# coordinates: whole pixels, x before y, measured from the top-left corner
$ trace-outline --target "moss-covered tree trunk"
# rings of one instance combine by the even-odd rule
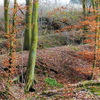
[[[6,35],[9,35],[9,0],[4,0],[4,30]]]
[[[97,67],[96,66],[96,64],[97,60],[96,62],[97,58],[97,32],[95,32],[95,40],[94,53],[94,61],[93,68]],[[95,0],[92,0],[92,4],[94,11],[94,17],[96,13],[96,7]]]
[[[93,69],[93,76],[92,76],[94,79],[94,75],[95,67],[97,67],[97,57],[99,53],[97,51],[98,48],[99,50],[100,46],[97,45],[97,43],[100,38],[100,36],[98,32],[99,32],[99,0],[97,0],[97,4],[95,3],[95,0],[92,0],[92,4],[94,11],[94,16],[97,16],[96,19],[97,24],[96,29],[95,35],[95,39],[94,52],[94,56]],[[97,14],[96,12],[97,9]],[[97,7],[95,6],[97,5]],[[99,39],[98,37],[99,35]]]
[[[31,30],[32,16],[32,0],[26,0],[26,8],[27,6],[26,13],[26,19],[25,17],[26,23],[26,27],[24,35],[24,50],[29,50],[29,49],[31,45]]]
[[[94,58],[93,67],[93,71],[95,69],[96,65],[97,53],[97,35],[95,31],[95,39],[94,52]],[[92,7],[94,11],[94,17],[95,15],[95,8],[96,8],[95,4],[95,0],[91,0],[92,4]]]
[[[100,0],[97,0],[97,5],[96,3],[97,7],[97,16],[96,20],[99,25],[99,16],[100,18],[99,11],[99,6]]]
[[[83,13],[85,19],[86,16],[86,0],[83,0]]]
[[[100,0],[97,0],[97,5],[96,3],[97,7],[97,10],[96,8],[97,12],[97,13],[96,17],[97,15],[96,20],[97,24],[96,33],[98,38],[97,42],[99,43],[99,45],[98,44],[97,49],[100,49],[100,45],[99,41],[100,43],[100,28],[99,17],[100,19],[99,6]],[[98,56],[100,56],[99,52],[98,51]],[[100,58],[99,57],[99,59],[100,59]],[[100,68],[100,65],[99,66]]]
[[[83,0],[83,21],[87,20],[86,19],[86,0]],[[83,31],[84,30],[83,32],[85,33],[86,36],[87,28],[85,24],[83,27]],[[82,44],[84,40],[82,38]]]
[[[38,0],[33,0],[33,11],[32,24],[33,22],[32,35],[31,46],[29,52],[28,64],[26,72],[26,81],[25,92],[28,92],[30,88],[34,83],[33,84],[34,80],[34,72],[35,68],[36,56],[37,45],[38,35],[38,27],[37,23],[38,17]]]
[[[95,0],[91,0],[91,3],[94,10],[95,8]]]
[[[12,34],[14,34],[15,26],[16,19],[17,9],[17,0],[14,0],[14,5],[13,18],[13,25],[12,30]]]
[[[10,50],[9,57],[10,55],[9,63],[12,64],[12,58],[13,48],[14,50],[13,46],[13,42],[15,34],[16,29],[15,28],[16,17],[17,9],[17,0],[14,0],[14,4],[13,15],[13,19],[12,28],[12,32],[9,34],[11,34],[10,39]]]

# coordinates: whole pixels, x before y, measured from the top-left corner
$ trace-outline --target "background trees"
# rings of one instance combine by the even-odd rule
[[[32,25],[31,27],[32,19],[32,0],[26,0],[26,8],[27,6],[26,11],[25,19],[26,23],[26,27],[24,35],[24,50],[29,50],[29,49],[31,45],[31,35],[32,31],[31,33]]]
[[[9,33],[9,0],[4,0],[4,29],[7,36]]]
[[[86,16],[86,0],[83,0],[83,13],[85,19]]]

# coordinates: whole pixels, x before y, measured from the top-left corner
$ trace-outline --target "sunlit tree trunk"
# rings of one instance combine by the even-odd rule
[[[29,50],[29,49],[31,45],[31,30],[32,16],[32,0],[26,0],[26,8],[27,6],[26,13],[26,20],[25,18],[26,22],[26,26],[24,38],[24,50]]]
[[[38,27],[37,23],[38,17],[38,0],[33,0],[33,13],[32,24],[33,22],[32,35],[31,46],[29,51],[28,66],[26,72],[26,81],[25,92],[28,92],[30,88],[34,83],[33,84],[34,80],[34,72],[35,68],[36,56],[37,45],[38,35]]]
[[[6,35],[10,34],[9,33],[9,0],[4,0],[4,30]]]

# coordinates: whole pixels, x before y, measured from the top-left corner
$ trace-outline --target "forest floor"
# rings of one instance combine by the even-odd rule
[[[91,78],[92,70],[91,55],[84,58],[84,55],[81,54],[84,50],[91,51],[91,47],[88,45],[79,45],[75,46],[69,45],[71,46],[65,46],[52,48],[42,49],[37,50],[37,58],[35,72],[35,77],[37,81],[34,85],[35,90],[30,90],[32,91],[28,94],[24,94],[24,91],[25,83],[18,82],[13,83],[13,84],[6,88],[6,80],[1,77],[0,84],[0,93],[2,94],[0,99],[2,100],[6,100],[2,98],[10,98],[13,100],[56,100],[98,100],[100,99],[99,94],[100,94],[99,90],[97,94],[94,90],[95,89],[96,90],[100,89],[100,84],[98,83],[96,87],[95,84],[94,84],[87,86],[74,86],[76,83],[88,80],[92,79]],[[24,52],[17,52],[17,61],[18,65],[17,70],[17,75],[20,75],[22,72],[21,68],[22,69],[25,71],[27,65],[28,59],[28,52],[26,51],[22,51]],[[96,67],[94,76],[95,75],[94,79],[97,80],[100,75],[100,69]],[[2,61],[6,56],[7,55],[1,55],[0,58],[0,65],[1,69],[4,67]],[[1,70],[1,74],[2,72],[4,70]]]

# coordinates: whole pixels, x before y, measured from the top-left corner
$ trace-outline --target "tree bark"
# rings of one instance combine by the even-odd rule
[[[86,0],[83,0],[83,13],[85,19],[86,16]]]
[[[10,39],[10,54],[9,52],[10,57],[12,57],[13,49],[13,41],[15,33],[15,26],[16,18],[17,6],[17,0],[14,0],[14,5],[13,18],[12,31]],[[10,61],[10,65],[11,63],[12,58]]]
[[[6,35],[9,35],[9,0],[4,0],[4,30]]]
[[[87,20],[86,19],[86,0],[83,0],[83,21]],[[83,31],[86,35],[87,30],[87,26],[85,25],[84,24],[83,29],[85,31]],[[83,44],[83,40],[82,38],[82,42]]]
[[[29,49],[31,45],[31,31],[32,27],[31,29],[32,17],[32,1],[30,0],[26,0],[26,8],[27,6],[26,13],[26,20],[25,18],[26,22],[26,26],[24,38],[24,50],[29,50]]]
[[[99,0],[97,0],[97,10],[96,8],[97,12],[97,16],[96,19],[97,25],[96,32],[98,39],[97,43],[98,41],[99,44],[100,41],[100,34],[99,27],[100,29],[99,17],[100,16],[99,13],[99,2],[100,4]],[[100,51],[100,43],[99,45],[98,43],[97,49],[99,49]],[[98,51],[98,56],[100,56],[99,52]],[[100,58],[99,59],[100,61]],[[99,66],[100,68],[100,65]]]
[[[97,56],[98,54],[97,49],[100,49],[100,46],[97,45],[97,43],[100,38],[100,34],[98,33],[99,31],[99,24],[98,26],[99,22],[99,14],[98,16],[99,10],[98,12],[99,8],[99,0],[97,0],[97,8],[96,5],[95,0],[92,0],[92,3],[94,11],[94,16],[96,16],[96,14],[97,14],[96,23],[97,21],[97,27],[96,25],[97,29],[96,27],[95,37],[95,41],[94,52],[94,56],[93,69],[93,78],[94,76],[95,67],[97,67]],[[97,13],[96,13],[96,9],[97,11]],[[98,37],[99,35],[99,39]]]
[[[34,72],[36,60],[36,53],[37,47],[38,33],[38,27],[37,23],[38,17],[38,0],[33,0],[33,13],[32,24],[33,22],[32,35],[31,46],[29,51],[28,66],[26,72],[26,81],[25,92],[29,92],[29,90],[34,83]]]
[[[94,10],[95,8],[95,0],[91,0],[91,3]]]

